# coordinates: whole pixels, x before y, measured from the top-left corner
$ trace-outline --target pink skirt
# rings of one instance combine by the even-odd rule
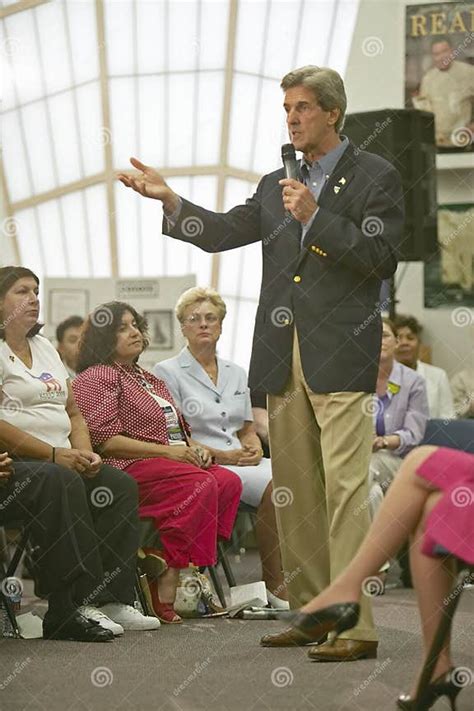
[[[439,448],[427,458],[417,470],[417,474],[444,493],[427,518],[422,551],[426,555],[435,556],[440,554],[440,548],[449,552],[468,564],[474,564],[474,455],[449,448]]]
[[[221,466],[213,465],[206,471],[188,463],[173,461],[162,457],[138,460],[125,469],[137,481],[139,493],[139,518],[152,518],[159,535],[164,557],[170,567],[183,568],[192,563],[198,566],[207,566],[216,564],[217,539],[230,537],[240,501],[242,485],[237,475]]]

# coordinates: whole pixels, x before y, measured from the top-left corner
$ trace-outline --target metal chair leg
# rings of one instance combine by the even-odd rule
[[[209,566],[208,568],[209,572],[213,585],[222,607],[226,608],[226,602],[224,592],[221,584],[216,566]]]
[[[431,682],[432,674],[439,657],[441,651],[451,628],[453,618],[461,597],[464,581],[469,575],[469,570],[466,569],[461,571],[457,577],[448,602],[443,610],[443,614],[425,662],[416,693],[416,699],[422,698],[427,686]]]
[[[14,554],[6,569],[3,579],[13,578],[22,556],[28,543],[29,533],[28,527],[25,527],[21,535],[20,541],[17,546]],[[4,592],[5,588],[3,587],[0,591],[0,598],[2,605],[4,608],[13,631],[15,638],[22,638],[17,623],[15,611],[8,595]]]
[[[2,607],[4,607],[10,624],[13,630],[14,638],[22,638],[19,630],[15,612],[10,601],[9,597],[0,591],[0,598]]]
[[[141,577],[137,568],[135,574],[135,590],[138,600],[139,601],[145,616],[154,616],[154,613],[150,612],[147,598],[143,590],[141,581]]]
[[[236,581],[224,546],[222,542],[218,542],[218,560],[222,565],[227,582],[230,587],[236,587]]]
[[[20,562],[22,556],[26,548],[29,536],[29,531],[28,527],[25,527],[21,535],[20,540],[15,550],[15,552],[7,568],[6,577],[14,577],[14,573],[15,573]]]

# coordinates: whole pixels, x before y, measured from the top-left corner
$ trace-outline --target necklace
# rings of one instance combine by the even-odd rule
[[[217,379],[218,372],[217,363],[214,368],[212,370],[202,366],[208,376],[211,380],[212,382],[216,383]]]
[[[154,392],[154,387],[146,378],[143,370],[138,364],[134,364],[130,372],[119,363],[116,363],[119,367],[121,371],[125,373],[127,376],[131,377],[137,381],[143,388],[151,392]]]
[[[214,361],[212,365],[207,367],[199,360],[197,356],[190,351],[192,356],[197,362],[207,375],[214,384],[217,384],[218,372],[218,366],[217,359],[214,355]]]

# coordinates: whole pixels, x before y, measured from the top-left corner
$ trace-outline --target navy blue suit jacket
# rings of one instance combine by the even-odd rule
[[[373,392],[375,388],[381,340],[381,323],[379,298],[381,281],[394,275],[397,265],[397,250],[403,231],[403,196],[399,173],[391,164],[379,156],[355,149],[351,143],[337,164],[318,200],[319,210],[301,248],[301,226],[283,209],[282,188],[277,182],[284,177],[282,169],[263,176],[252,199],[224,214],[213,213],[184,199],[178,223],[170,231],[164,219],[163,232],[212,252],[219,252],[261,241],[263,253],[263,271],[260,298],[256,318],[249,380],[251,388],[274,394],[284,391],[290,374],[294,328],[296,324],[305,379],[314,392],[359,391]]]

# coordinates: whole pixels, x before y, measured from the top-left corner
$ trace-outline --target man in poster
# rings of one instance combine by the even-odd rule
[[[457,54],[447,37],[438,37],[432,42],[431,51],[433,66],[424,74],[418,91],[411,94],[414,108],[435,113],[435,126],[436,144],[440,147],[457,147],[462,148],[470,145],[474,136],[473,110],[474,88],[474,67],[466,62],[455,60]]]

